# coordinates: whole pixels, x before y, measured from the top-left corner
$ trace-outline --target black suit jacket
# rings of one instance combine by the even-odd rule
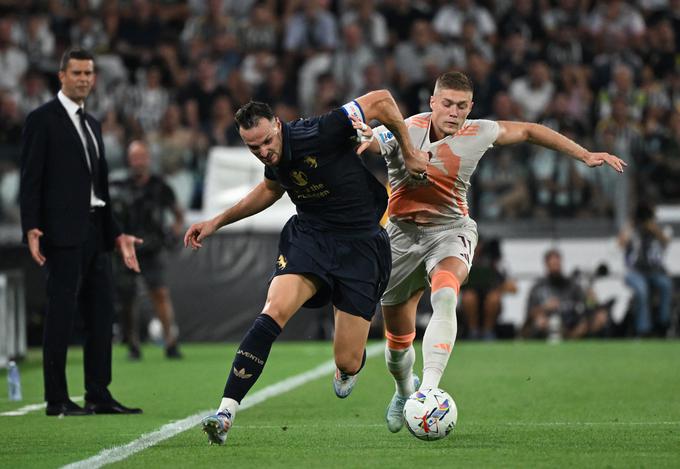
[[[86,160],[85,148],[72,121],[57,97],[29,113],[26,119],[22,136],[20,200],[21,219],[24,242],[28,231],[38,227],[44,234],[42,242],[55,246],[74,246],[83,242],[87,235],[90,206],[91,176]],[[108,186],[108,172],[100,124],[93,116],[86,114],[87,121],[95,136],[100,153],[99,168],[103,200],[107,203],[103,213],[103,234],[107,250],[112,250],[115,238],[122,232],[112,215]]]

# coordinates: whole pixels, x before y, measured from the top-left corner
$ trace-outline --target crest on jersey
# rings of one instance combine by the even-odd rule
[[[318,163],[317,162],[316,157],[312,156],[308,156],[304,158],[304,162],[311,168],[316,168],[318,167]]]
[[[247,379],[252,377],[252,374],[246,372],[245,367],[240,370],[239,370],[235,367],[234,366],[233,371],[234,375],[242,379]]]
[[[281,270],[285,269],[287,265],[287,261],[285,257],[281,254],[278,258],[277,261],[277,265],[280,270]]]
[[[308,181],[308,177],[307,176],[304,172],[296,170],[294,170],[290,172],[290,176],[294,182],[296,184],[299,186],[303,186],[307,185]]]

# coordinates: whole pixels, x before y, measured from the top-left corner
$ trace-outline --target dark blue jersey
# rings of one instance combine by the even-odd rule
[[[318,229],[350,234],[376,231],[387,204],[387,194],[385,189],[368,170],[355,152],[356,144],[352,138],[357,135],[343,109],[336,109],[322,116],[296,120],[289,123],[282,123],[283,149],[280,162],[276,167],[265,167],[265,177],[276,181],[284,188],[295,205],[300,220]]]

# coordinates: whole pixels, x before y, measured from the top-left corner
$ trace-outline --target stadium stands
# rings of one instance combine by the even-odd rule
[[[261,173],[251,166],[235,169],[240,142],[233,120],[234,109],[251,99],[268,101],[283,120],[325,112],[370,89],[389,88],[406,115],[427,110],[434,78],[450,68],[468,72],[475,86],[475,106],[470,117],[509,120],[535,120],[571,136],[588,147],[618,154],[630,164],[622,177],[603,167],[592,171],[539,147],[519,146],[491,150],[482,161],[472,182],[471,209],[483,235],[525,240],[579,237],[602,238],[609,244],[639,199],[661,205],[660,218],[679,228],[680,180],[680,10],[677,2],[645,1],[432,0],[428,1],[384,0],[141,0],[57,2],[0,1],[0,241],[18,242],[18,209],[17,198],[21,128],[27,112],[54,96],[59,84],[54,79],[60,54],[73,44],[89,48],[97,54],[98,84],[86,105],[102,122],[107,153],[112,170],[124,171],[123,149],[131,139],[144,137],[150,142],[154,167],[174,187],[182,204],[195,211],[214,212],[243,191],[234,187],[230,197],[211,199],[224,175],[248,182]],[[276,215],[242,229],[280,226]],[[375,159],[370,165],[384,181],[384,166]],[[513,255],[513,244],[508,247],[508,263],[528,258]],[[670,256],[673,271],[677,274],[677,256]],[[291,209],[280,206],[282,218]],[[225,166],[225,155],[235,155]]]

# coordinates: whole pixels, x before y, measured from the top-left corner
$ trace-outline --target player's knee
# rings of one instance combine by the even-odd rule
[[[460,290],[460,281],[456,275],[449,271],[445,270],[438,270],[432,275],[431,280],[432,288],[432,292],[435,293],[441,291],[452,290],[457,296]]]
[[[266,314],[272,318],[279,326],[283,328],[292,315],[287,309],[278,304],[274,302],[268,302],[263,309],[262,313]]]
[[[347,351],[337,352],[335,357],[335,361],[337,368],[346,373],[351,375],[355,374],[359,372],[362,366],[363,358],[363,350],[358,353]]]

